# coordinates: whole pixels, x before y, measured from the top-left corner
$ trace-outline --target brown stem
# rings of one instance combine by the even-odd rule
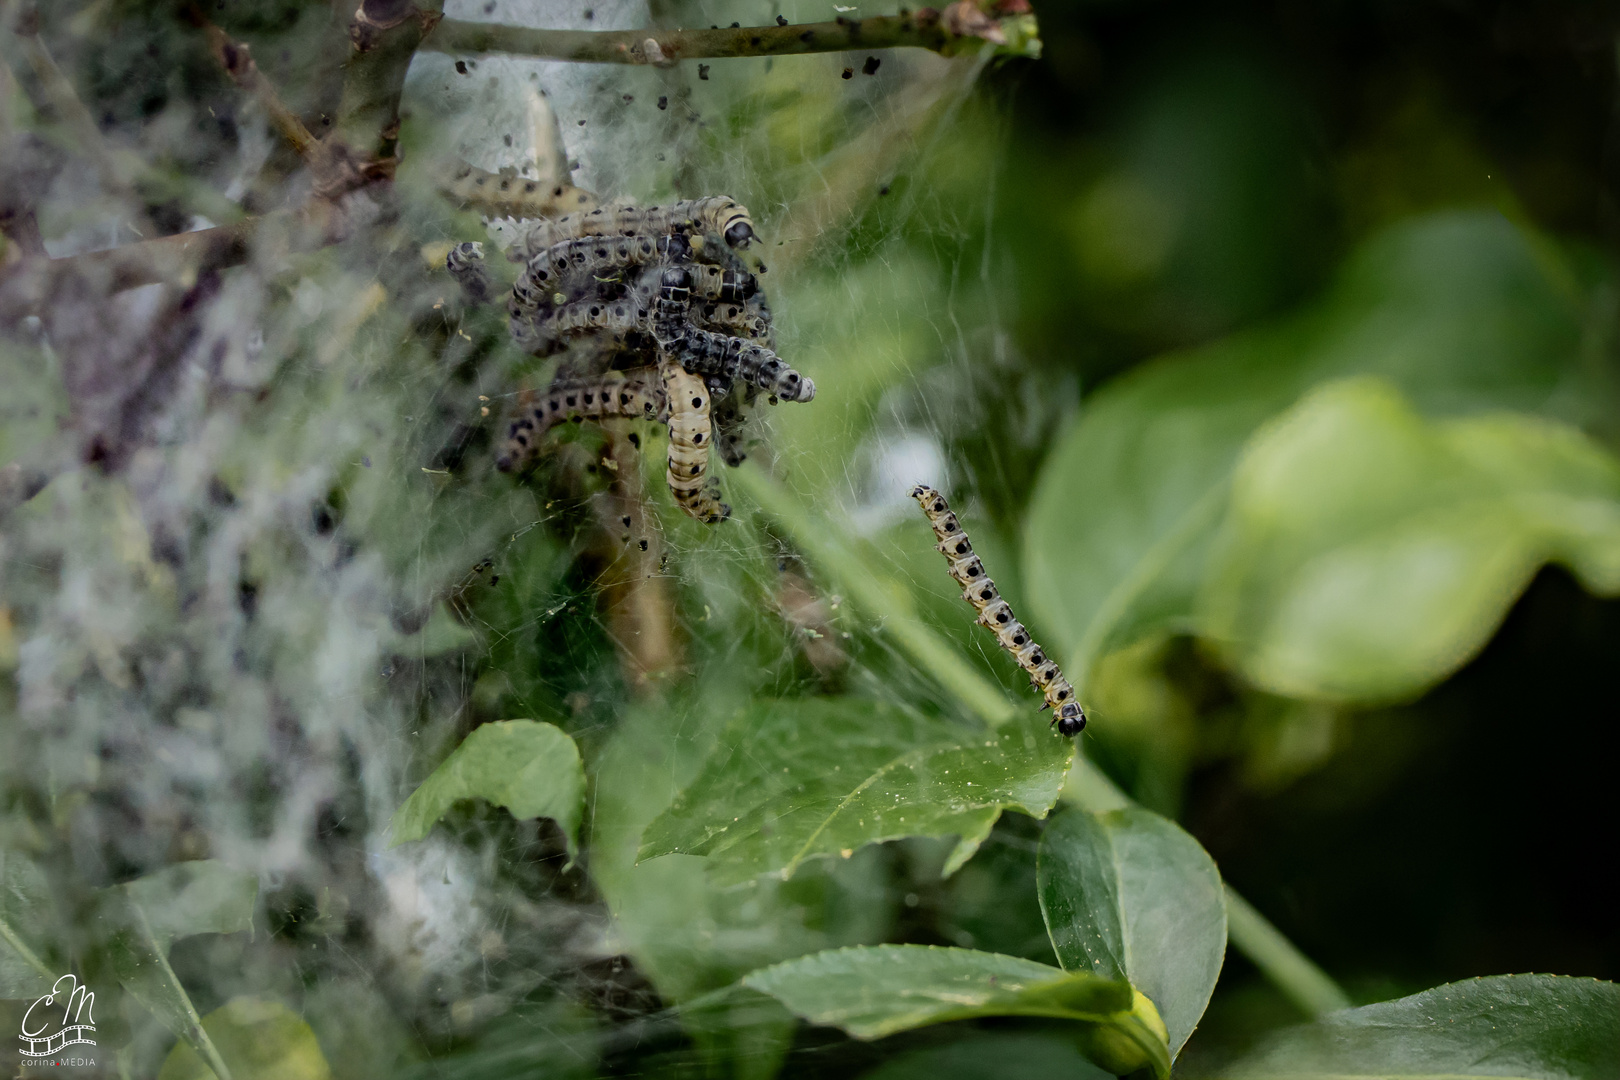
[[[59,283],[72,276],[90,279],[103,296],[154,282],[194,280],[200,272],[242,264],[247,259],[250,241],[264,219],[249,219],[234,224],[157,238],[102,251],[55,259],[30,258],[0,281],[0,326],[11,326],[28,314],[35,313],[57,290]]]
[[[915,46],[943,53],[958,46],[1007,41],[1006,27],[1015,20],[1030,20],[1025,14],[998,21],[984,16],[980,22],[969,17],[961,4],[952,4],[943,13],[926,7],[914,13],[799,25],[680,30],[579,31],[542,29],[444,19],[423,42],[421,48],[448,53],[508,53],[582,62],[670,65],[685,59],[767,56]]]
[[[272,84],[259,71],[247,44],[234,40],[193,7],[190,12],[191,20],[205,32],[212,53],[228,76],[241,88],[253,94],[265,110],[273,126],[312,170],[320,171],[326,165],[321,142],[283,102]]]
[[[406,72],[416,49],[441,18],[442,0],[434,0],[421,8],[407,0],[360,0],[348,28],[353,51],[345,67],[344,84],[335,137],[363,159],[382,159],[392,155],[399,124],[398,108]]]
[[[661,680],[680,665],[680,650],[674,629],[674,609],[667,578],[658,571],[663,552],[660,536],[649,527],[640,451],[629,443],[629,421],[610,421],[602,459],[613,478],[596,502],[605,568],[597,579],[603,584],[601,602],[611,637],[616,641],[627,682],[638,695],[657,689]]]

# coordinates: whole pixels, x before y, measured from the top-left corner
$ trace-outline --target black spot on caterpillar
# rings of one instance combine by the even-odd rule
[[[995,588],[958,520],[938,491],[920,484],[911,491],[928,518],[937,539],[936,547],[947,559],[950,574],[964,587],[963,597],[978,611],[977,622],[995,633],[999,642],[1029,675],[1034,686],[1044,694],[1046,705],[1054,711],[1053,723],[1061,735],[1074,736],[1084,729],[1087,719],[1071,685],[1056,665],[1033,640]]]
[[[565,422],[584,418],[625,417],[658,421],[666,421],[669,413],[663,382],[644,369],[629,373],[613,372],[599,379],[554,383],[540,394],[524,402],[518,415],[511,423],[496,466],[505,473],[520,468],[536,455],[541,438],[552,427]]]

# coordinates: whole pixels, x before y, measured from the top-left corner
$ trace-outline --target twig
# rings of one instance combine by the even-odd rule
[[[265,110],[273,126],[312,170],[319,171],[326,165],[320,141],[283,102],[272,84],[259,71],[247,44],[236,41],[206,18],[196,7],[192,6],[188,13],[192,22],[204,31],[211,51],[227,75],[241,88],[253,94]]]
[[[95,282],[101,295],[108,295],[142,285],[165,281],[189,281],[204,271],[238,265],[247,260],[250,241],[266,219],[258,218],[227,225],[138,242],[106,250],[56,259],[32,258],[0,280],[0,326],[9,326],[38,310],[57,290],[59,283],[70,277],[83,277]]]
[[[317,138],[285,104],[271,83],[260,73],[247,45],[234,39],[209,21],[196,6],[188,8],[188,18],[206,33],[211,50],[225,72],[238,86],[254,95],[266,112],[272,124],[305,163],[314,177],[314,197],[331,202],[345,194],[379,180],[391,180],[396,164],[395,159],[357,157],[341,136],[324,139]]]
[[[686,59],[768,56],[904,47],[915,47],[943,53],[990,43],[1019,55],[1039,55],[1032,15],[1018,14],[995,19],[967,14],[972,5],[952,4],[943,13],[926,7],[913,13],[811,24],[683,30],[574,31],[541,29],[445,19],[423,41],[421,48],[446,53],[510,53],[566,61],[669,66]]]
[[[91,161],[106,191],[128,198],[134,195],[133,178],[145,170],[145,164],[132,154],[115,150],[106,140],[90,112],[80,99],[71,81],[62,71],[39,36],[37,11],[28,6],[12,28],[43,93],[47,104],[72,135],[76,150]],[[144,237],[152,234],[151,226],[141,214],[138,219],[128,224]]]

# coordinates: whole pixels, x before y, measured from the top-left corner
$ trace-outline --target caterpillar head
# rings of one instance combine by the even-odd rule
[[[1056,727],[1058,733],[1064,736],[1072,737],[1080,733],[1086,725],[1087,720],[1083,710],[1077,702],[1071,700],[1063,704],[1059,709],[1052,722]]]

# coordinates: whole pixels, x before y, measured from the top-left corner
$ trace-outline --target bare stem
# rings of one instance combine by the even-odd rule
[[[985,43],[1019,42],[1011,50],[1028,54],[1034,41],[1032,17],[1024,16],[977,22],[949,17],[954,5],[943,14],[927,7],[914,13],[811,24],[681,30],[584,31],[539,29],[445,18],[423,41],[421,48],[448,53],[507,53],[578,62],[668,65],[689,59],[772,56],[914,46],[942,53]]]
[[[250,240],[264,219],[247,219],[238,223],[147,240],[106,250],[57,259],[31,258],[0,279],[0,326],[9,326],[25,316],[36,312],[54,293],[59,282],[75,275],[93,280],[102,296],[155,282],[193,280],[200,272],[242,264],[247,259]]]

